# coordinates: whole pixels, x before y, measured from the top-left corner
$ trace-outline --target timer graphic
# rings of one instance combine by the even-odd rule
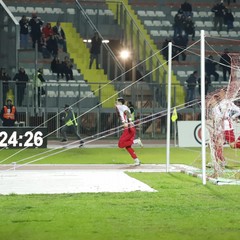
[[[17,147],[16,148],[20,147],[29,148],[34,147],[32,148],[41,147],[47,147],[47,141],[44,136],[46,135],[46,128],[37,129],[23,128],[11,128],[7,129],[5,128],[1,128],[0,131],[0,148],[6,148],[8,147],[13,148]]]

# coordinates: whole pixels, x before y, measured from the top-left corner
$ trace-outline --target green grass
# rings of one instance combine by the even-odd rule
[[[227,239],[232,240],[239,239],[240,229],[239,225],[240,219],[240,210],[239,201],[240,195],[239,186],[217,186],[209,183],[205,186],[202,185],[200,180],[180,173],[176,174],[156,173],[131,173],[130,175],[142,181],[159,191],[155,193],[134,192],[130,193],[113,193],[50,195],[33,195],[19,196],[15,195],[5,196],[0,196],[0,239],[15,240],[70,239],[101,239],[105,240],[110,239],[118,240],[127,239],[169,239],[167,240],[176,239],[194,239],[198,240],[207,239]]]
[[[144,182],[158,191],[153,193],[140,192],[122,193],[91,193],[48,195],[16,195],[0,196],[0,240],[63,240],[67,239],[72,240],[78,239],[89,240],[95,239],[108,240],[136,239],[141,240],[149,239],[186,240],[190,239],[231,240],[239,239],[240,233],[240,193],[239,186],[217,186],[208,182],[204,187],[201,180],[181,173],[168,174],[164,173],[129,173],[129,175]],[[108,164],[133,163],[127,152],[122,149],[97,149],[84,148],[80,149],[72,149],[35,162],[40,164],[49,163],[58,164],[104,163]],[[195,148],[189,149],[171,148],[171,163],[178,163],[191,164],[201,159],[201,148]],[[166,163],[166,148],[145,148],[135,150],[143,163]],[[8,149],[0,152],[0,162],[11,155],[17,154],[3,163],[9,163],[18,161],[45,151],[44,149],[30,149],[20,152],[16,149]],[[30,160],[37,160],[36,156]]]
[[[19,152],[19,149],[7,149],[0,152],[0,162],[7,163],[17,162],[22,163],[37,160],[35,163],[40,164],[44,164],[48,163],[53,164],[114,164],[112,163],[121,164],[127,164],[132,163],[132,159],[125,149],[113,148],[76,148],[74,149],[61,149],[55,150],[47,149],[29,149]],[[142,163],[166,163],[166,148],[136,148],[135,151]],[[170,154],[172,163],[181,163],[190,164],[196,159],[200,159],[201,155],[201,151],[200,148],[185,149],[183,148],[171,148]],[[49,156],[54,153],[56,155]],[[6,158],[10,158],[9,159],[5,161]]]

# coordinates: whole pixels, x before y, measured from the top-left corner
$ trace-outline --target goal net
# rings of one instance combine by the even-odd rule
[[[207,176],[215,178],[240,179],[240,169],[239,171],[240,163],[240,122],[239,124],[240,116],[240,108],[239,104],[240,88],[240,55],[235,53],[229,54],[231,61],[231,75],[229,78],[229,82],[228,86],[210,93],[206,98],[206,124],[209,135],[209,151],[210,159],[208,159],[208,165],[209,169],[207,172]]]

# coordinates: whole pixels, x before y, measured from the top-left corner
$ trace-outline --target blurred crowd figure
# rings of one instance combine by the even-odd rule
[[[175,37],[178,35],[185,36],[187,39],[188,40],[189,35],[191,35],[193,41],[195,38],[195,22],[194,24],[193,18],[192,5],[187,1],[185,1],[181,6],[181,7],[178,11],[174,17],[174,21],[173,26],[174,33],[173,37]]]
[[[96,69],[99,69],[99,56],[101,48],[102,40],[99,35],[98,32],[95,32],[94,35],[91,40],[90,57],[89,69],[91,69],[94,59],[96,62]]]
[[[180,55],[182,61],[185,61],[187,56],[184,50],[188,47],[189,39],[190,35],[193,42],[195,39],[195,24],[192,17],[193,17],[192,6],[188,1],[184,1],[186,2],[182,3],[180,9],[179,9],[174,17],[173,28],[173,36],[171,37],[167,37],[164,41],[162,45],[162,53],[165,59],[169,58],[168,57],[168,50],[167,46],[170,41],[173,43],[173,50],[172,48],[173,56],[173,60],[180,61]]]
[[[37,75],[35,77],[35,87],[37,91],[37,96],[35,93],[35,101],[37,101],[39,107],[40,105],[41,107],[41,96],[45,95],[45,90],[43,86],[43,83],[47,82],[46,81],[43,74],[43,68],[39,68],[37,72]]]
[[[59,21],[58,20],[56,24],[53,28],[53,32],[56,37],[58,44],[62,45],[63,51],[64,52],[66,53],[67,51],[66,36],[64,31],[61,25],[61,22]]]
[[[23,15],[20,21],[19,20],[20,30],[20,48],[25,49],[29,48],[28,47],[29,30],[29,21],[26,16],[27,15]]]
[[[162,44],[162,54],[166,60],[168,57],[168,48],[166,47],[170,41],[173,43],[173,60],[180,61],[185,61],[187,57],[185,53],[181,53],[188,47],[190,36],[192,41],[196,40],[195,39],[195,24],[193,18],[193,9],[191,3],[188,1],[184,1],[174,17],[173,22],[173,35],[166,38]],[[223,31],[223,25],[225,25],[228,32],[234,28],[234,17],[232,13],[231,9],[224,7],[224,1],[222,0],[221,1],[217,0],[211,10],[214,14],[213,22],[214,24],[214,29],[219,31]],[[215,71],[214,72],[215,79],[217,79],[217,75]],[[230,2],[231,1],[227,1],[229,6]],[[179,57],[181,54],[181,60]]]
[[[220,60],[220,65],[222,69],[223,75],[223,81],[228,81],[229,78],[231,73],[231,59],[229,55],[229,51],[227,47],[222,54]],[[228,79],[227,77],[228,74]]]
[[[201,79],[198,75],[198,71],[196,70],[190,74],[186,80],[187,85],[186,102],[186,106],[191,106],[191,105],[196,98],[196,88],[198,85],[198,92],[200,96],[201,94]],[[207,95],[209,90],[209,86],[211,85],[211,81],[210,77],[206,74],[205,75],[204,83],[205,85],[205,96]]]
[[[224,1],[227,2],[228,6],[230,5],[231,1],[231,0],[226,0]],[[236,0],[232,0],[232,2],[235,3],[236,3]]]
[[[192,9],[192,5],[186,0],[185,2],[181,4],[181,10],[182,10],[184,15],[186,16],[184,17],[188,17],[191,16],[192,18],[193,14]]]
[[[205,85],[205,96],[208,94],[209,90],[209,86],[211,86],[211,81],[210,77],[206,74],[205,75],[204,83]],[[201,79],[199,76],[198,81],[199,96],[200,94],[201,96]]]
[[[58,57],[54,57],[51,63],[51,70],[52,72],[57,74],[57,80],[62,79],[64,79],[64,75],[67,81],[72,80],[74,80],[73,73],[73,64],[70,58],[66,56],[65,55],[64,61],[61,61]]]
[[[223,30],[223,25],[226,25],[227,27],[227,31],[230,31],[228,30],[233,29],[234,17],[231,11],[231,9],[226,8],[223,0],[220,1],[219,3],[218,0],[214,6],[213,6],[211,10],[214,14],[213,21],[214,26],[214,30],[221,31]],[[230,5],[230,1],[228,1],[228,5]]]
[[[67,49],[66,36],[64,30],[61,25],[61,21],[57,21],[55,26],[52,27],[50,22],[45,23],[40,17],[38,17],[36,12],[34,12],[29,20],[26,15],[23,15],[19,22],[20,28],[20,46],[23,50],[29,48],[29,39],[31,39],[32,48],[36,48],[35,47],[37,43],[39,53],[42,52],[44,58],[49,58],[53,57],[58,56],[59,50],[60,45],[63,52],[67,53]]]
[[[165,60],[168,60],[168,46],[169,42],[171,42],[173,43],[172,52],[172,56],[173,60],[178,61],[179,63],[180,59],[180,55],[182,61],[185,61],[187,56],[184,50],[186,49],[187,45],[187,39],[185,35],[181,35],[177,34],[176,37],[172,38],[173,39],[169,38],[169,37],[165,39],[162,45],[162,49],[161,52],[164,57]]]
[[[205,71],[208,78],[211,79],[211,76],[214,76],[214,80],[217,81],[218,81],[219,77],[219,75],[216,70],[216,68],[218,64],[214,59],[212,55],[209,55],[207,59],[206,57],[205,66]]]
[[[192,74],[191,73],[189,77],[188,77],[186,81],[187,83],[187,91],[186,102],[191,104],[191,103],[195,98],[195,91],[198,81],[198,71],[194,70]]]
[[[38,51],[41,51],[42,47],[41,49],[42,44],[41,40],[42,36],[42,31],[43,22],[37,15],[37,13],[32,13],[32,18],[29,20],[30,34],[32,41],[32,48],[35,48],[36,42],[38,45]]]
[[[8,81],[12,80],[11,79],[10,75],[7,73],[6,68],[2,68],[4,67],[0,68],[0,81],[2,81],[3,91],[3,102],[6,102],[6,99],[7,93],[9,89],[9,85]]]
[[[42,29],[42,42],[43,50],[42,48],[43,57],[45,58],[56,57],[58,54],[58,43],[56,37],[53,32],[53,30],[51,25],[52,24],[48,22]]]
[[[22,104],[24,97],[25,90],[28,82],[29,82],[29,78],[25,71],[26,70],[22,67],[20,67],[19,71],[17,72],[13,78],[13,81],[16,81],[17,91],[17,100],[18,106],[22,106]]]
[[[219,80],[219,74],[217,73],[217,69],[222,70],[223,76],[222,80],[224,81],[228,81],[231,73],[231,59],[229,55],[229,51],[227,47],[223,52],[220,57],[219,62],[215,61],[212,55],[210,55],[206,58],[205,63],[205,68],[206,74],[210,79],[212,75],[213,77],[214,75],[214,80],[217,81]]]

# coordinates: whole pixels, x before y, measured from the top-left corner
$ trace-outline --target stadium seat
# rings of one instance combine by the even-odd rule
[[[98,12],[100,16],[104,16],[105,14],[105,10],[103,9],[99,9]]]
[[[34,7],[26,7],[25,11],[28,13],[30,13],[37,12]]]
[[[162,26],[167,27],[172,27],[172,24],[169,22],[171,21],[165,20],[162,21]]]
[[[35,12],[40,13],[45,13],[44,9],[41,7],[35,7]]]
[[[87,9],[85,10],[88,15],[96,15],[97,14],[97,10],[95,9]]]
[[[218,32],[219,31],[211,31],[209,32],[210,36],[215,37],[219,37],[220,36]]]
[[[229,37],[229,35],[227,31],[221,31],[220,34],[221,37]]]
[[[52,75],[52,74],[49,69],[43,69],[43,74],[46,75]]]
[[[154,36],[152,37],[160,36],[160,34],[158,30],[151,30],[150,33],[150,35]]]
[[[205,30],[205,37],[209,37],[210,35],[209,31]],[[200,36],[200,31],[197,31],[195,32],[195,36]],[[199,32],[197,33],[197,32]],[[198,34],[198,35],[197,35]]]
[[[105,15],[112,16],[114,15],[112,11],[108,9],[105,9]]]
[[[156,16],[159,17],[166,17],[166,14],[162,11],[155,11]]]
[[[235,12],[234,15],[236,18],[240,18],[240,12],[238,11],[239,12]]]
[[[15,6],[9,6],[8,9],[13,13],[17,12],[17,10]]]
[[[177,11],[171,11],[171,16],[174,17],[175,17],[175,16],[177,13]]]
[[[229,34],[229,36],[232,37],[239,37],[238,33],[235,31],[231,31],[230,29]]]
[[[160,27],[161,25],[161,21],[157,20],[153,20],[153,26]]]
[[[147,15],[145,11],[143,10],[139,10],[138,9],[137,14],[142,17],[146,17]]]
[[[235,26],[233,27],[240,27],[240,22],[238,21],[234,21],[233,25]]]
[[[208,12],[204,11],[199,11],[198,15],[200,16],[198,17],[205,18],[203,17],[208,17]]]
[[[155,17],[156,16],[155,11],[153,11],[147,10],[146,13],[147,16],[151,17]]]
[[[168,37],[169,35],[168,31],[164,30],[159,30],[159,35],[164,37]]]
[[[174,30],[168,30],[169,37],[173,37],[174,33]]]
[[[22,17],[20,16],[14,16],[18,22],[20,21]]]
[[[177,75],[181,77],[186,77],[187,75],[185,71],[177,71]]]
[[[194,11],[193,12],[193,18],[195,18],[199,17],[199,16],[198,12]]]
[[[73,15],[75,14],[75,9],[73,8],[68,8],[67,11],[68,14]],[[100,8],[100,10],[101,10],[101,9]]]
[[[72,72],[73,70],[73,75],[76,76],[80,76],[80,74],[77,69],[73,69]]]
[[[150,20],[144,20],[144,25],[146,26],[150,26],[148,27],[153,26],[154,26],[153,22]]]
[[[212,28],[213,26],[213,22],[211,21],[205,21],[204,23],[206,27]]]
[[[25,7],[19,6],[17,7],[16,8],[16,12],[22,13],[26,13],[26,11]]]
[[[195,26],[198,27],[205,27],[205,25],[203,21],[195,21]]]
[[[53,13],[58,14],[63,14],[64,13],[61,8],[53,8]]]
[[[193,70],[189,71],[187,71],[186,74],[186,76],[188,76],[192,74],[193,72]]]
[[[53,12],[53,9],[50,7],[45,7],[44,10],[45,13],[49,14]]]

